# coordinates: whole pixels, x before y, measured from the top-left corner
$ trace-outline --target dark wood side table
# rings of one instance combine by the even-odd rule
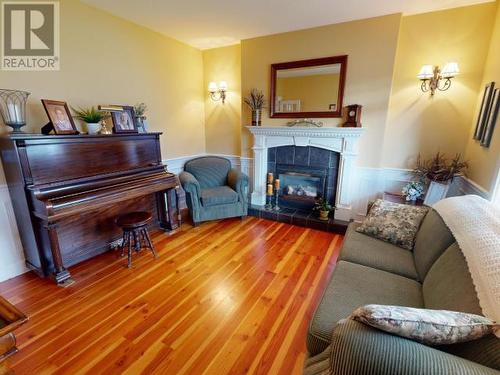
[[[406,201],[406,199],[402,195],[394,193],[384,192],[383,195],[383,200],[395,203],[399,203],[403,204],[414,205],[420,206],[423,205],[423,200],[419,199],[418,198],[416,202]]]
[[[0,297],[0,375],[15,374],[9,367],[8,362],[9,357],[18,352],[16,345],[16,338],[13,331],[26,322],[28,319],[24,314],[2,297]]]

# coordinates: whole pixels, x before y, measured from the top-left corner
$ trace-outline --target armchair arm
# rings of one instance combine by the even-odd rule
[[[200,206],[201,190],[200,185],[196,178],[192,174],[188,172],[180,172],[179,179],[181,184],[186,193],[186,198],[188,206],[192,209],[198,209]]]
[[[228,174],[228,184],[231,188],[237,192],[241,202],[246,204],[248,199],[247,195],[248,185],[248,176],[233,167]]]
[[[330,366],[331,374],[338,375],[354,374],[358,375],[393,374],[407,375],[436,374],[454,374],[458,375],[475,374],[499,374],[496,370],[462,358],[438,350],[411,340],[389,334],[355,321],[348,319],[336,325],[332,337],[330,359]]]

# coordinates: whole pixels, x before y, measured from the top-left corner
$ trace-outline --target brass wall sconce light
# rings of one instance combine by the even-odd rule
[[[210,94],[210,96],[213,101],[217,101],[221,100],[224,105],[225,102],[227,89],[228,89],[227,83],[225,81],[221,81],[218,86],[215,82],[210,82],[208,88],[208,90]]]
[[[459,74],[459,70],[458,63],[454,62],[448,62],[442,70],[437,66],[428,65],[424,65],[417,76],[421,81],[421,90],[424,92],[429,92],[430,90],[430,95],[433,96],[436,90],[445,91],[449,89],[451,85],[451,79]]]

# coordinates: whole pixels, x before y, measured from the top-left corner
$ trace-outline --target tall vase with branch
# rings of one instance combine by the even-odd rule
[[[469,167],[467,161],[463,160],[461,154],[456,154],[454,158],[449,159],[443,154],[439,152],[431,158],[423,161],[420,154],[417,159],[416,166],[414,170],[415,174],[423,180],[429,181],[429,185],[424,202],[427,205],[431,205],[444,198],[445,198],[453,178],[457,175],[464,175],[464,171]]]
[[[265,105],[264,95],[261,91],[256,89],[252,89],[248,97],[244,98],[244,102],[248,105],[252,112],[252,126],[260,126],[262,119],[262,111]]]

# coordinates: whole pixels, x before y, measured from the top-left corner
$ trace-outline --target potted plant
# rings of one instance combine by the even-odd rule
[[[316,201],[314,208],[312,209],[319,212],[319,219],[324,221],[328,220],[329,216],[329,214],[332,210],[333,208],[326,199],[320,198]]]
[[[414,204],[421,195],[423,195],[424,189],[424,185],[422,182],[418,181],[411,181],[403,187],[402,192],[402,194],[405,198],[405,200]]]
[[[100,122],[108,116],[105,112],[99,110],[92,106],[93,107],[87,108],[80,108],[77,110],[73,109],[76,118],[86,123],[88,134],[98,134],[101,129],[101,125]]]
[[[140,132],[145,133],[147,132],[146,125],[145,121],[146,119],[145,113],[147,109],[147,107],[145,103],[139,103],[134,106],[134,112],[135,116],[138,126]]]
[[[252,126],[261,126],[262,110],[264,108],[265,102],[264,95],[261,91],[256,89],[252,89],[249,96],[244,99],[244,101],[250,108],[252,112]]]
[[[414,172],[423,179],[427,180],[430,182],[424,202],[427,205],[431,205],[446,197],[450,185],[455,175],[464,174],[464,170],[468,168],[468,163],[462,159],[460,154],[455,155],[454,159],[449,159],[444,155],[439,152],[429,160],[422,160],[419,154]]]

